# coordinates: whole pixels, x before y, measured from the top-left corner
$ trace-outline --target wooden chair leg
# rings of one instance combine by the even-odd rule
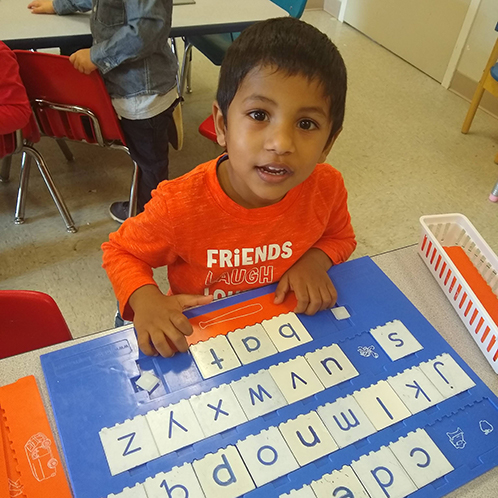
[[[495,157],[495,160],[494,160],[497,165],[498,163],[498,152]]]
[[[484,82],[481,80],[478,85],[473,97],[468,111],[463,124],[461,132],[465,134],[469,131],[472,122],[475,115],[484,92]]]

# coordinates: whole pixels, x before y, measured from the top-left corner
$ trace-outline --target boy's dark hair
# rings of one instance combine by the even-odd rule
[[[217,93],[217,100],[225,120],[229,106],[243,80],[254,67],[273,66],[289,75],[303,75],[311,80],[317,79],[321,84],[325,96],[330,99],[330,117],[332,121],[332,128],[329,140],[342,127],[344,116],[347,85],[347,75],[344,62],[337,48],[326,35],[307,23],[291,17],[285,17],[259,22],[246,29],[230,46],[222,63]]]

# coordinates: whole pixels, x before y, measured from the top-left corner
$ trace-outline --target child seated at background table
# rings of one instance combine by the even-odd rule
[[[216,100],[212,106],[219,145],[226,147],[226,153],[196,168],[182,177],[160,183],[142,214],[125,222],[103,245],[103,264],[112,283],[124,319],[133,320],[141,350],[148,355],[170,356],[174,350],[187,351],[186,335],[192,334],[192,327],[182,312],[188,307],[205,304],[215,299],[278,281],[274,303],[281,304],[288,292],[293,291],[297,299],[296,312],[310,315],[335,305],[337,293],[327,273],[330,266],[346,261],[354,250],[356,243],[347,204],[347,194],[341,174],[329,165],[323,163],[342,129],[347,82],[345,65],[336,47],[328,37],[310,25],[293,18],[278,18],[258,23],[245,30],[230,47],[222,64]],[[153,277],[153,268],[167,266],[170,288],[167,296],[160,291]]]
[[[177,60],[168,43],[171,25],[172,0],[152,0],[145,2],[141,0],[100,0],[92,4],[92,0],[34,0],[27,6],[34,14],[56,14],[63,15],[91,10],[90,25],[93,41],[92,47],[78,50],[69,57],[73,66],[81,72],[88,74],[98,69],[102,75],[120,122],[131,157],[138,164],[140,172],[137,191],[137,211],[141,212],[151,197],[151,191],[163,180],[168,179],[168,129],[173,127],[173,111],[179,102],[176,88]],[[129,205],[128,201],[118,201],[111,204],[109,210],[112,218],[121,223],[128,217]]]

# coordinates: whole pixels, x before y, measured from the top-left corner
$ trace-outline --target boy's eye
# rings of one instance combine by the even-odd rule
[[[250,115],[254,120],[259,121],[264,121],[267,119],[267,115],[264,111],[258,110],[257,111],[253,111],[249,113],[249,117]]]
[[[302,119],[304,120],[300,120],[298,124],[299,128],[303,129],[304,130],[309,130],[316,129],[317,127],[316,123],[308,119]]]

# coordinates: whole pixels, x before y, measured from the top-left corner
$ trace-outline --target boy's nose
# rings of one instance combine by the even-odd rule
[[[275,153],[278,155],[282,155],[294,152],[295,151],[294,136],[294,130],[287,126],[276,126],[269,130],[268,132],[265,146],[267,150]]]

